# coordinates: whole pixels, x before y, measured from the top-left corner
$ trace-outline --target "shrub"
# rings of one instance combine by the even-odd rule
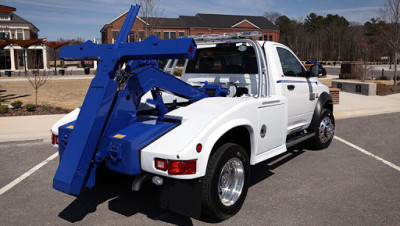
[[[63,108],[59,107],[54,108],[58,111],[62,111],[62,109]]]
[[[0,106],[0,114],[4,114],[8,112],[8,106]]]
[[[182,73],[182,70],[175,70],[173,74],[175,75],[173,76],[181,77]]]
[[[346,73],[342,73],[344,74],[339,74],[339,78],[342,79],[359,79],[362,77],[358,74],[354,74]]]
[[[384,95],[389,92],[389,90],[386,85],[381,83],[377,83],[377,88],[376,86],[377,92],[376,94],[379,95]]]
[[[36,105],[32,104],[27,104],[26,107],[27,111],[35,111],[37,107]]]
[[[389,77],[385,75],[382,75],[376,78],[378,80],[390,80],[390,78]]]
[[[47,106],[42,106],[42,110],[44,111],[48,111],[49,109],[49,107]]]
[[[15,102],[11,103],[12,107],[18,109],[16,108],[21,108],[23,103],[20,101],[13,101]]]

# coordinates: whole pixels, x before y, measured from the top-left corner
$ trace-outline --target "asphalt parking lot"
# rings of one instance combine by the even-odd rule
[[[125,177],[109,178],[101,182],[92,190],[84,190],[78,198],[64,194],[52,189],[52,180],[58,164],[58,157],[43,163],[43,167],[31,174],[25,174],[26,178],[5,191],[8,184],[54,154],[57,151],[44,141],[0,143],[0,188],[4,191],[0,196],[0,225],[63,225],[73,223],[80,225],[150,225],[162,224],[198,225],[219,223],[225,225],[399,225],[400,219],[400,113],[394,113],[374,116],[337,120],[336,125],[336,137],[329,148],[321,151],[309,151],[300,146],[273,160],[259,164],[251,168],[252,172],[251,186],[242,210],[235,217],[223,222],[216,222],[209,218],[193,219],[158,208],[157,201],[157,188],[149,184],[140,192],[129,191],[130,179]],[[350,142],[345,144],[341,139]]]

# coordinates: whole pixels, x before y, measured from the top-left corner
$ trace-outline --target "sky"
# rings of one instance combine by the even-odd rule
[[[69,39],[80,37],[86,40],[101,37],[100,30],[106,23],[118,16],[125,11],[129,9],[130,5],[135,4],[135,0],[2,0],[0,4],[17,8],[15,13],[34,24],[39,30],[39,37],[52,41],[60,38]],[[319,15],[336,14],[343,16],[348,20],[352,22],[357,22],[362,24],[372,18],[378,17],[378,12],[384,5],[387,0],[160,0],[159,8],[162,12],[162,16],[175,18],[181,15],[187,15],[192,16],[198,13],[223,14],[246,15],[262,16],[267,11],[275,11],[294,19],[298,19],[305,18],[309,13],[313,12]]]

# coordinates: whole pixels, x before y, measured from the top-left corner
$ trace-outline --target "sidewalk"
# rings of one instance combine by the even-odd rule
[[[367,96],[363,95],[344,92],[340,92],[340,97],[339,104],[334,106],[334,115],[336,119],[349,118],[366,116],[382,114],[389,113],[400,112],[400,94],[396,94],[384,96]]]
[[[50,139],[51,137],[50,129],[53,124],[66,114],[58,114],[56,115],[49,115],[27,116],[4,117],[0,117],[0,142],[15,141],[31,140],[40,139]]]
[[[387,96],[367,96],[343,92],[340,92],[340,104],[334,106],[334,114],[336,119],[350,118],[374,115],[388,113],[400,112],[400,94],[396,94]],[[50,128],[55,122],[64,116],[64,114],[58,115],[25,116],[9,117],[0,117],[0,142],[17,141],[41,139],[50,139]]]

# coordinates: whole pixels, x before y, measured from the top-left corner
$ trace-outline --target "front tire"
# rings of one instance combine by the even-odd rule
[[[217,149],[217,151],[210,157],[203,183],[203,212],[207,215],[220,220],[225,220],[236,214],[241,208],[247,195],[250,179],[250,166],[248,154],[242,146],[232,143],[226,143]]]
[[[335,129],[335,122],[333,114],[329,109],[323,109],[318,123],[316,127],[317,128],[312,128],[312,131],[316,133],[314,137],[310,138],[309,143],[311,149],[319,150],[324,149],[328,147],[332,141],[334,135]]]

